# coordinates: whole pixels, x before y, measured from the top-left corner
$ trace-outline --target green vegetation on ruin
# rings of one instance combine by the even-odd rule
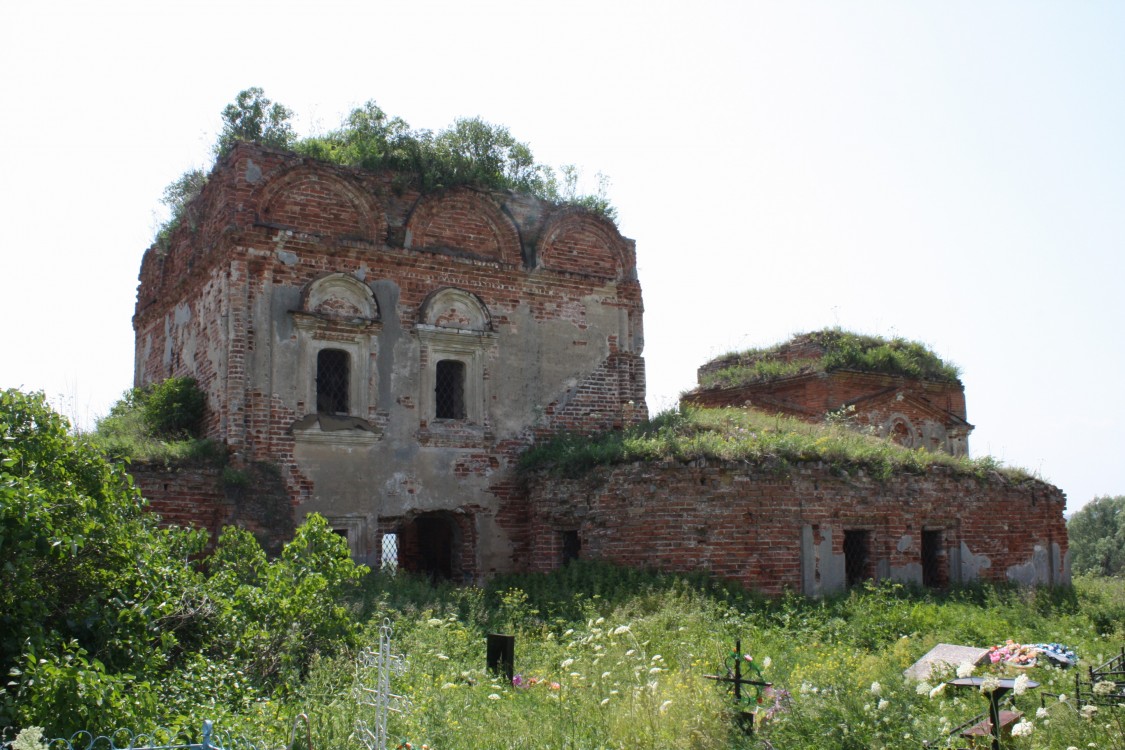
[[[550,202],[578,206],[616,222],[617,212],[607,196],[608,179],[600,173],[596,176],[597,187],[594,193],[579,192],[580,171],[573,165],[564,165],[557,170],[536,161],[529,145],[515,138],[505,126],[490,123],[478,117],[456,119],[452,125],[439,131],[412,128],[403,118],[388,115],[372,99],[349,113],[339,127],[323,134],[301,138],[291,129],[292,110],[267,98],[261,88],[254,87],[244,90],[222,111],[223,127],[213,151],[218,159],[227,154],[237,142],[251,142],[274,148],[289,150],[321,161],[372,171],[390,171],[396,175],[396,189],[413,188],[427,193],[459,185],[471,185],[487,189],[531,195]],[[158,229],[156,244],[165,248],[174,230],[186,222],[190,225],[189,205],[207,183],[207,172],[196,169],[184,173],[166,188],[162,201],[171,211],[171,219]]]
[[[524,454],[519,465],[522,472],[546,471],[556,475],[577,476],[596,467],[636,462],[687,461],[706,459],[742,462],[766,471],[784,473],[801,462],[822,462],[841,474],[854,474],[860,471],[877,478],[887,478],[898,472],[920,474],[935,466],[946,466],[957,474],[981,479],[998,474],[1015,483],[1032,478],[1025,470],[1005,466],[991,456],[974,459],[921,450],[912,450],[849,425],[846,418],[831,418],[824,424],[809,423],[789,417],[736,408],[712,409],[686,409],[661,413],[649,421],[627,429],[591,435],[564,434],[539,443]]]
[[[404,574],[369,572],[352,562],[346,542],[319,516],[308,517],[279,557],[268,559],[250,532],[229,527],[209,552],[205,532],[159,527],[120,466],[77,437],[38,393],[0,392],[0,673],[0,742],[24,732],[18,747],[41,747],[38,736],[67,737],[77,730],[150,732],[160,726],[197,740],[203,720],[269,747],[285,747],[297,715],[309,717],[312,748],[355,748],[358,721],[374,727],[375,709],[355,698],[376,680],[372,670],[356,666],[360,649],[376,648],[382,623],[394,627],[393,653],[404,654],[408,667],[391,675],[390,689],[408,701],[388,718],[389,747],[428,745],[432,750],[626,748],[760,749],[759,738],[789,750],[914,750],[984,709],[981,696],[940,688],[951,670],[922,683],[904,680],[901,671],[939,642],[975,645],[1060,642],[1074,649],[1080,662],[1068,671],[1040,663],[1027,674],[1042,686],[1017,700],[1028,726],[1010,746],[1024,750],[1124,747],[1125,709],[1107,705],[1083,713],[1074,699],[1074,678],[1118,652],[1125,635],[1125,580],[1080,576],[1073,587],[1037,590],[984,585],[939,592],[874,582],[822,601],[788,595],[769,600],[702,575],[669,575],[580,560],[552,573],[497,576],[484,586],[454,586]],[[735,731],[731,696],[703,675],[720,674],[736,637],[781,693],[778,701],[764,700],[756,738]],[[516,636],[515,682],[485,671],[485,634],[506,632]],[[1001,664],[977,672],[1000,674]]]
[[[923,343],[896,337],[891,339],[856,333],[837,328],[829,328],[809,333],[799,334],[789,341],[772,347],[747,350],[722,356],[711,362],[722,366],[701,375],[700,389],[733,388],[760,382],[766,382],[807,373],[847,370],[901,376],[933,381],[957,383],[961,372],[955,365],[945,362]],[[778,358],[785,348],[805,342],[823,347],[823,355],[818,358],[805,358],[787,361]]]
[[[220,445],[211,440],[199,437],[206,406],[206,397],[192,377],[174,377],[148,387],[130,389],[112,406],[109,413],[98,421],[94,431],[86,437],[102,452],[113,459],[169,464],[196,461],[225,461],[225,455]]]

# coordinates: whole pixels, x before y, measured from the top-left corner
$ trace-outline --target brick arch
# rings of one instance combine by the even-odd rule
[[[374,320],[379,318],[378,304],[370,287],[351,276],[343,273],[327,273],[317,278],[302,290],[301,303],[302,312],[349,318],[359,317]]]
[[[486,259],[514,265],[519,264],[521,259],[519,232],[515,225],[490,198],[470,188],[460,187],[421,197],[412,209],[406,223],[405,247],[420,249],[445,249],[461,251]]]
[[[480,298],[468,292],[452,287],[446,287],[430,293],[419,308],[419,323],[436,327],[478,331],[492,331],[492,324],[488,308]]]
[[[387,225],[384,211],[373,196],[340,177],[301,165],[269,178],[255,193],[253,204],[256,208],[256,220],[260,223],[278,225],[326,239],[380,242],[386,237]]]
[[[628,242],[622,237],[613,223],[584,209],[570,207],[561,209],[550,216],[540,238],[536,252],[536,267],[613,279],[624,279],[633,270],[632,250]]]

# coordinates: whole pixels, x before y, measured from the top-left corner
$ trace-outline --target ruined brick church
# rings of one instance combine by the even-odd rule
[[[647,419],[641,298],[633,242],[597,214],[512,193],[461,187],[424,194],[401,186],[392,175],[360,171],[242,142],[220,161],[170,242],[144,253],[135,317],[137,386],[180,375],[196,377],[208,400],[205,434],[226,447],[232,467],[250,480],[234,483],[219,469],[137,467],[137,483],[164,520],[218,529],[233,522],[275,539],[308,513],[321,513],[348,542],[354,558],[376,566],[390,557],[403,568],[454,580],[474,580],[496,572],[551,569],[578,555],[678,570],[703,568],[768,592],[793,588],[813,595],[839,590],[855,575],[941,585],[984,577],[1056,584],[1068,576],[1062,492],[1041,482],[1019,487],[1002,480],[976,484],[950,476],[897,477],[882,483],[844,481],[822,466],[801,467],[787,482],[726,466],[625,466],[594,481],[518,480],[514,468],[520,454],[535,442],[560,431],[592,432],[624,428]],[[997,511],[1019,514],[1029,522],[1023,530],[988,528]],[[959,418],[943,436],[955,445],[969,433],[962,398]],[[862,562],[846,560],[845,539],[864,544]]]

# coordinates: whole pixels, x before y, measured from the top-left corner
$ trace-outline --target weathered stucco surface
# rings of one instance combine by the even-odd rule
[[[425,196],[398,188],[390,176],[344,169],[244,144],[218,165],[189,219],[166,250],[151,248],[144,257],[134,325],[137,336],[136,384],[143,385],[174,375],[194,375],[209,395],[208,435],[227,443],[236,462],[263,460],[280,465],[297,518],[314,511],[327,516],[367,562],[378,563],[381,534],[394,532],[407,547],[441,534],[443,550],[403,549],[404,559],[459,579],[514,568],[526,536],[511,467],[519,453],[541,435],[564,429],[614,429],[646,418],[642,310],[633,245],[603,218],[521,196],[459,188]],[[341,400],[326,411],[319,367],[323,350],[346,361]],[[456,406],[439,406],[435,393],[456,379]],[[437,374],[438,362],[453,362],[459,375]],[[422,516],[432,519],[419,534],[406,527]]]

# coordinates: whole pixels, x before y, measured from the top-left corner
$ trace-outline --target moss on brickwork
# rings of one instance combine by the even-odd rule
[[[814,424],[778,415],[770,415],[752,410],[729,408],[674,411],[664,412],[648,422],[628,429],[592,435],[562,435],[541,443],[522,455],[520,469],[525,476],[538,470],[562,476],[577,476],[597,466],[646,461],[688,461],[704,459],[745,462],[759,468],[783,474],[801,462],[822,462],[841,474],[863,473],[884,479],[898,473],[923,473],[935,466],[946,466],[958,474],[984,480],[993,477],[1019,482],[1033,477],[1020,468],[1005,467],[992,457],[972,459],[942,453],[907,449],[887,440],[838,424]]]
[[[897,337],[892,339],[855,333],[837,327],[798,335],[783,343],[770,347],[728,354],[711,361],[701,368],[700,387],[706,389],[730,388],[808,373],[847,370],[901,376],[932,381],[958,383],[959,370],[955,365],[945,362],[924,344]]]

